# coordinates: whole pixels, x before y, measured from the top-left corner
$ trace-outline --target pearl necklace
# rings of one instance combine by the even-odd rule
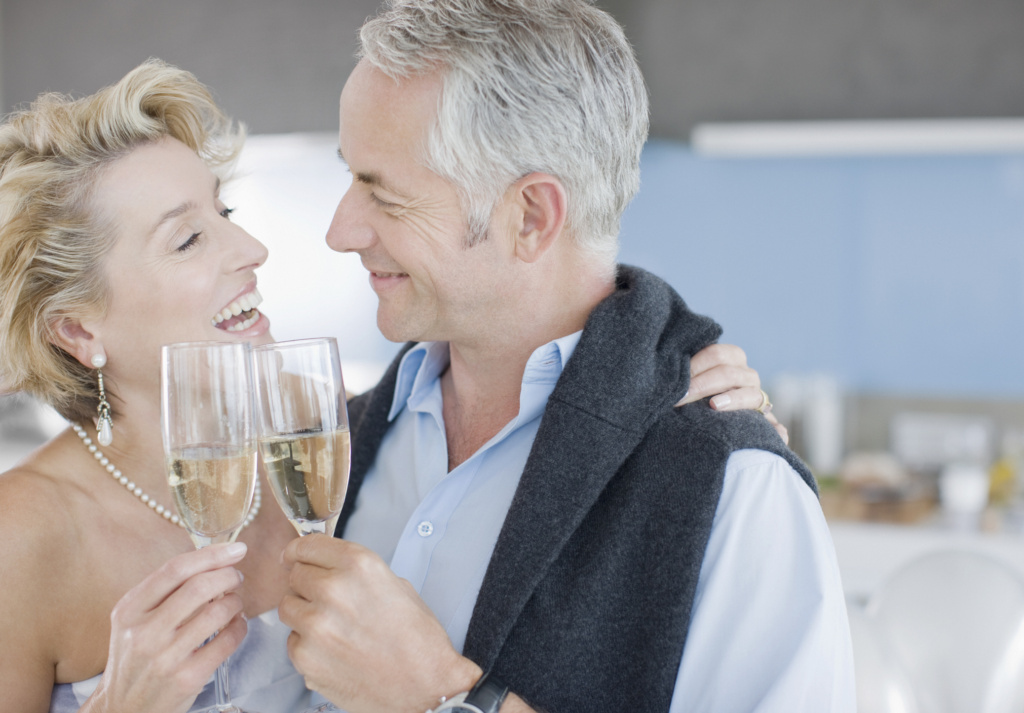
[[[77,423],[72,422],[71,426],[92,455],[112,476],[118,482],[150,508],[165,519],[187,530],[186,526],[179,516],[157,502],[126,476],[111,462],[93,442],[86,431]],[[253,499],[249,512],[242,526],[243,529],[251,524],[258,514],[261,506],[261,487],[258,475],[255,484]]]

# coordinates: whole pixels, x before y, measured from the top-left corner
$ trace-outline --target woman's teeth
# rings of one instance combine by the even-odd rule
[[[213,326],[222,328],[228,331],[241,331],[253,325],[260,318],[256,307],[264,301],[258,290],[254,290],[240,297],[228,305],[211,319]],[[243,314],[246,313],[243,320],[225,326],[221,326],[223,322],[230,320]]]
[[[260,313],[254,309],[251,316],[236,324],[226,327],[226,331],[242,331],[250,327],[257,322],[260,317]]]
[[[249,311],[258,306],[263,301],[259,291],[254,289],[253,291],[242,296],[225,307],[219,314],[214,316],[214,321],[218,323],[231,317],[236,316],[245,311]]]

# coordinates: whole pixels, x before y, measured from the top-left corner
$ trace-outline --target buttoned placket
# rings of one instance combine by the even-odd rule
[[[429,571],[433,552],[443,540],[450,518],[463,501],[468,490],[479,473],[491,447],[497,445],[518,426],[518,415],[473,455],[450,472],[446,472],[448,463],[440,383],[438,379],[420,398],[412,397],[407,405],[416,415],[416,444],[426,452],[422,455],[430,466],[420,469],[421,476],[416,482],[422,499],[408,520],[400,538],[390,565],[393,571],[409,581],[417,591],[421,591]]]

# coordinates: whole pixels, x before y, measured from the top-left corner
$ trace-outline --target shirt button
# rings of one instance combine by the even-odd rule
[[[428,521],[422,521],[417,527],[417,531],[420,536],[425,538],[431,536],[434,530],[434,527],[432,523]]]

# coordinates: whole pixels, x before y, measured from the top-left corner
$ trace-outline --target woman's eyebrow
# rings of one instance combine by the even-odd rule
[[[150,232],[151,235],[157,231],[163,224],[189,211],[198,207],[194,201],[188,200],[162,214]],[[215,197],[219,194],[219,190],[221,185],[221,180],[218,176],[214,181],[213,190],[213,194]]]

